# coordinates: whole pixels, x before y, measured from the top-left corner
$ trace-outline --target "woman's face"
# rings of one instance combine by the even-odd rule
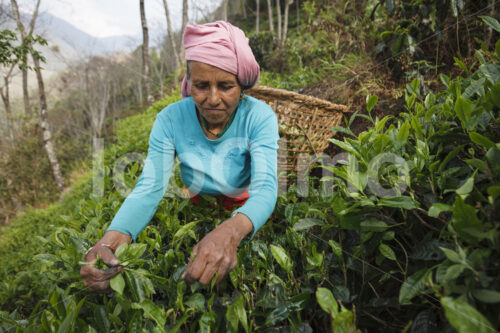
[[[200,114],[204,117],[209,125],[215,126],[224,124],[230,117],[237,107],[240,99],[241,89],[238,83],[236,76],[219,68],[203,63],[195,61],[190,61],[189,65],[190,73],[190,93]]]

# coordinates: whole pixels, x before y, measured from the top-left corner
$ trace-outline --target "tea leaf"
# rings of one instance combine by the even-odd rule
[[[401,126],[399,130],[397,139],[404,142],[406,141],[408,137],[410,132],[411,126],[408,122],[409,121],[405,121]]]
[[[336,256],[340,258],[341,256],[342,258],[342,249],[339,243],[335,241],[331,240],[328,241],[330,242],[328,242]]]
[[[230,323],[232,328],[234,332],[238,332],[238,324],[241,323],[246,333],[249,331],[246,311],[244,307],[244,297],[240,294],[237,298],[228,308],[226,314],[226,320]]]
[[[210,332],[212,327],[213,327],[217,320],[217,315],[212,311],[203,314],[198,322],[200,327],[200,331],[203,332]],[[178,330],[179,329],[175,329],[168,332],[177,332]]]
[[[455,263],[461,263],[463,262],[462,258],[460,258],[459,254],[456,252],[447,248],[440,247],[440,248],[448,259],[449,260]]]
[[[473,307],[467,303],[461,300],[448,297],[443,297],[441,300],[441,304],[445,310],[445,314],[451,325],[456,329],[458,333],[465,333],[476,332],[481,333],[494,332],[495,330],[489,321]]]
[[[464,182],[462,186],[456,190],[456,193],[459,195],[463,196],[468,194],[473,190],[474,182],[474,176],[471,176]]]
[[[484,88],[485,78],[481,78],[478,80],[476,80],[472,82],[471,83],[465,90],[462,95],[465,98],[471,98],[475,96],[473,95],[483,96],[485,93]]]
[[[287,273],[290,273],[293,267],[293,264],[291,260],[284,249],[279,245],[271,245],[271,251],[273,255],[273,256],[281,267],[284,268]]]
[[[147,248],[147,244],[133,243],[129,245],[127,252],[127,257],[131,259],[135,259],[140,258]]]
[[[481,289],[476,290],[472,291],[472,295],[477,299],[485,303],[500,303],[500,292],[493,290]]]
[[[174,234],[172,243],[173,242],[174,243],[181,239],[186,235],[192,235],[194,227],[198,224],[198,221],[194,221],[186,224],[179,228],[175,234]]]
[[[417,208],[416,204],[411,197],[406,196],[402,195],[403,196],[390,197],[386,197],[379,200],[378,203],[381,206],[400,208],[409,210]]]
[[[500,70],[498,65],[494,64],[484,64],[479,66],[479,71],[487,78],[490,83],[494,85],[494,84],[498,83],[498,82],[500,78]]]
[[[469,135],[470,139],[475,143],[487,149],[495,147],[495,145],[492,141],[478,133],[474,132],[471,132]]]
[[[123,274],[119,274],[115,276],[110,280],[110,287],[119,294],[122,295],[125,287],[125,281],[122,275]]]
[[[482,222],[477,218],[476,211],[473,207],[465,203],[461,197],[457,196],[454,203],[452,211],[453,212],[452,219],[452,224],[458,235],[468,242],[471,243],[475,243],[481,239],[469,233],[467,230],[482,230]]]
[[[448,245],[444,242],[440,242],[435,240],[425,241],[414,246],[412,251],[409,257],[416,260],[435,261],[442,261],[445,257],[444,253],[440,247],[444,247]]]
[[[393,261],[397,261],[396,256],[393,250],[388,245],[381,243],[379,246],[379,252],[386,258]]]
[[[94,310],[94,316],[99,327],[102,332],[109,332],[111,325],[106,310],[103,306],[97,306]]]
[[[461,60],[456,57],[453,57],[454,61],[455,61],[455,65],[462,69],[468,76],[470,74],[469,70]]]
[[[152,301],[148,299],[147,299],[139,303],[132,303],[131,305],[133,309],[140,309],[144,311],[144,317],[152,319],[161,327],[164,327],[165,325],[166,320],[164,312],[162,308],[158,306]]]
[[[141,311],[136,311],[132,317],[132,319],[130,319],[128,327],[128,332],[133,333],[138,333],[142,332],[142,316],[140,312]]]
[[[290,309],[286,306],[282,306],[275,308],[266,318],[265,326],[272,326],[279,322],[284,320],[290,316]]]
[[[399,297],[399,304],[411,304],[411,299],[412,299],[426,289],[425,284],[425,278],[427,274],[427,269],[422,269],[413,274],[406,279],[402,285],[400,290]]]
[[[410,333],[418,333],[416,332],[427,333],[436,332],[437,330],[436,315],[435,311],[429,309],[420,312],[415,318],[411,326]]]
[[[488,16],[479,16],[483,21],[485,23],[490,27],[495,30],[495,31],[500,32],[500,24],[495,18]]]
[[[441,212],[451,211],[452,210],[452,206],[440,203],[435,203],[429,208],[428,215],[431,217],[438,217]]]
[[[488,161],[491,165],[493,169],[498,171],[500,168],[500,149],[496,147],[492,148],[490,148],[486,154],[486,157]]]
[[[123,259],[124,259],[124,257],[129,245],[128,243],[124,243],[117,247],[116,250],[114,254],[120,261]]]
[[[491,186],[487,189],[487,193],[494,199],[498,198],[500,195],[500,186],[496,185],[497,186]]]
[[[446,273],[444,277],[443,282],[447,282],[448,281],[457,279],[467,267],[465,265],[461,264],[455,264],[451,266],[446,270]]]
[[[187,301],[184,302],[184,304],[191,308],[193,308],[198,311],[204,311],[205,302],[205,298],[202,294],[198,293],[195,293],[189,297]]]
[[[382,232],[389,228],[390,227],[386,222],[373,218],[369,218],[369,219],[362,221],[361,220],[360,226],[362,231],[367,231]]]
[[[458,97],[455,104],[455,108],[456,114],[459,119],[462,123],[464,126],[469,121],[472,111],[472,103],[471,101],[460,96],[461,97]]]
[[[309,218],[304,218],[306,219],[301,219],[296,223],[293,225],[293,229],[296,231],[306,230],[311,228],[311,227],[319,225],[323,225],[324,223],[323,221],[319,219]]]
[[[321,287],[319,287],[316,292],[316,296],[318,303],[324,311],[325,311],[330,314],[330,315],[333,319],[338,313],[338,305],[332,293],[329,289]]]
[[[366,108],[369,113],[372,111],[378,101],[378,96],[376,95],[367,95],[366,100]]]
[[[491,87],[491,91],[489,95],[492,101],[496,107],[500,108],[500,82],[498,82]],[[497,43],[498,53],[499,53],[498,57],[500,57],[500,38],[499,41]]]

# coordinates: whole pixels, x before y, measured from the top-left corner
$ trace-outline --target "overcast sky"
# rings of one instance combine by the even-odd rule
[[[87,33],[96,37],[105,37],[119,35],[127,35],[138,36],[142,34],[140,22],[139,0],[41,0],[41,6],[40,11],[47,11],[53,15],[65,20],[72,24],[79,29]],[[149,28],[154,38],[155,35],[165,35],[166,29],[166,24],[165,13],[162,0],[145,0],[146,14]],[[182,0],[167,0],[174,29],[179,29],[182,18]],[[32,11],[34,0],[18,0],[21,9]],[[208,6],[216,4],[221,0],[196,0],[197,5]],[[194,1],[191,0],[189,5],[194,6]],[[190,22],[193,15],[190,8]]]

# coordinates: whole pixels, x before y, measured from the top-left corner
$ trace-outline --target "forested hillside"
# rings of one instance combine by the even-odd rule
[[[237,266],[219,285],[186,284],[182,277],[193,248],[201,238],[230,215],[212,205],[214,198],[204,196],[198,206],[175,191],[182,184],[178,168],[174,170],[169,193],[162,199],[154,217],[135,242],[115,251],[125,271],[112,280],[112,294],[91,293],[83,284],[79,273],[84,252],[100,239],[140,175],[154,118],[164,107],[180,99],[179,82],[185,68],[181,60],[179,32],[165,39],[162,51],[150,50],[151,90],[148,94],[146,82],[121,71],[125,67],[141,72],[141,49],[120,60],[95,56],[64,73],[52,84],[61,92],[49,103],[48,114],[65,183],[62,197],[40,139],[44,128],[36,118],[17,118],[20,132],[1,145],[0,188],[3,215],[13,219],[0,229],[0,332],[190,332],[194,331],[345,332],[496,332],[500,330],[500,116],[500,27],[497,1],[437,0],[308,0],[254,1],[224,1],[204,19],[226,19],[245,30],[262,71],[259,84],[290,90],[343,104],[349,108],[323,156],[310,163],[307,178],[289,174],[290,184],[279,193],[277,205],[270,219],[251,241],[241,243]],[[88,104],[101,98],[109,86],[105,110]],[[103,138],[103,153],[92,156],[96,148]],[[96,180],[103,181],[103,193],[96,189]],[[148,107],[147,96],[153,95],[155,102]],[[44,203],[44,208],[20,208]],[[101,173],[91,173],[97,164]]]

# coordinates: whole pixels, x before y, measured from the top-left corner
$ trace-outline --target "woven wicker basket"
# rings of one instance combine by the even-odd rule
[[[323,152],[327,147],[329,143],[328,139],[335,135],[330,129],[341,124],[343,113],[348,112],[348,108],[344,105],[334,104],[328,101],[313,97],[308,96],[285,90],[263,86],[256,86],[245,93],[267,103],[276,112],[279,124],[280,139],[280,148],[278,154],[278,169],[281,173],[286,172],[287,176],[290,172],[297,173],[297,158],[299,154],[318,154]]]

